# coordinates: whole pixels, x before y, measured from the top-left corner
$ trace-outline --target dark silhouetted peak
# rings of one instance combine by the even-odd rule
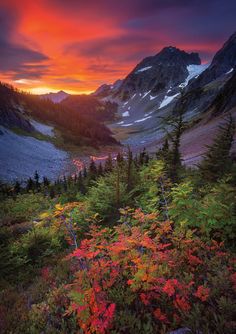
[[[69,96],[70,94],[67,93],[62,90],[59,91],[55,93],[50,92],[50,93],[45,94],[41,95],[42,98],[51,100],[51,101],[55,103],[59,103]]]
[[[119,88],[121,87],[123,80],[119,79],[118,80],[114,82],[114,83],[110,85],[106,84],[101,85],[96,91],[91,94],[94,95],[101,98],[101,97],[105,97],[110,95],[116,93]]]
[[[198,53],[188,53],[175,47],[171,46],[167,47],[165,47],[155,56],[154,57],[159,61],[165,62],[174,61],[179,61],[183,62],[187,65],[194,64],[196,65],[200,65],[201,64],[201,60]]]
[[[123,100],[130,98],[136,91],[144,93],[151,90],[152,94],[157,94],[163,92],[171,87],[178,87],[185,81],[189,74],[187,66],[192,65],[200,65],[201,61],[197,53],[188,53],[175,47],[170,46],[164,48],[157,54],[143,59],[125,79],[119,90],[119,95]]]
[[[189,88],[190,89],[204,86],[205,85],[216,79],[222,75],[226,74],[226,75],[231,73],[236,65],[236,31],[224,44],[222,48],[216,53],[210,65],[207,70],[202,73],[194,82],[192,82]]]
[[[216,54],[213,59],[209,69],[211,69],[216,66],[217,66],[217,74],[220,75],[226,72],[223,71],[228,71],[235,67],[236,65],[236,31],[226,42],[223,46]]]

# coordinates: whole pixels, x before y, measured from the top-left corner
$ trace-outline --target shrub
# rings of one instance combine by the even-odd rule
[[[117,172],[108,174],[104,177],[99,178],[89,190],[87,198],[88,204],[88,209],[91,215],[99,214],[102,219],[106,220],[111,219],[117,216],[119,208],[124,206],[128,203],[129,195],[127,191],[125,182],[121,180],[117,181]],[[117,211],[114,210],[117,209]]]
[[[30,193],[26,194],[20,194],[15,198],[17,199],[9,198],[4,201],[0,203],[0,210],[1,220],[4,222],[21,222],[25,221],[30,220],[37,217],[37,216],[41,211],[45,210],[50,207],[51,201],[46,197],[39,193],[36,194]]]
[[[45,227],[36,227],[24,235],[19,239],[14,242],[11,246],[10,251],[15,263],[15,266],[23,269],[25,265],[29,265],[38,266],[42,265],[44,259],[52,256],[56,254],[65,248],[67,244],[63,233],[57,233],[53,229]]]
[[[223,244],[215,241],[206,243],[195,237],[191,231],[184,232],[174,232],[172,222],[159,222],[154,214],[146,215],[139,210],[132,213],[128,224],[123,224],[112,229],[92,227],[89,238],[82,241],[80,247],[71,254],[72,264],[77,267],[74,282],[68,287],[71,303],[68,312],[76,315],[78,324],[84,333],[166,333],[170,330],[186,326],[194,330],[213,333],[234,333],[236,328],[234,322],[235,310],[231,307],[234,303],[235,281],[234,261],[231,255],[224,250]]]
[[[196,196],[192,184],[189,182],[182,183],[172,189],[172,202],[170,211],[170,215],[177,225],[184,229],[192,228],[196,228],[201,232],[202,236],[205,236],[219,240],[223,240],[232,246],[234,244],[236,235],[236,193],[234,188],[224,180],[206,190],[202,197]]]

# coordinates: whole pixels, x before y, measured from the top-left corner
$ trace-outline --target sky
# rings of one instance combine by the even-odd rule
[[[236,0],[122,0],[0,0],[0,81],[11,83],[20,89],[33,92],[37,94],[62,90],[72,93],[90,93],[102,84],[107,83],[112,83],[116,80],[125,77],[144,57],[157,54],[164,46],[175,46],[188,52],[198,52],[203,62],[209,62],[215,53],[236,29],[235,21],[236,5]]]

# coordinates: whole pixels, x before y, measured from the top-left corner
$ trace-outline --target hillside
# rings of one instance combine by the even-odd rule
[[[16,90],[11,86],[1,83],[0,86],[0,153],[2,158],[0,168],[0,178],[3,180],[25,179],[34,174],[35,170],[38,170],[41,176],[46,175],[52,180],[63,174],[67,173],[73,163],[70,157],[70,147],[77,147],[78,151],[86,147],[87,150],[109,145],[117,145],[117,141],[112,137],[112,133],[103,123],[104,120],[112,115],[115,105],[108,103],[105,104],[98,101],[94,98],[88,98],[89,102],[89,109],[87,102],[80,98],[78,103],[74,106],[70,106],[54,103],[47,99],[42,99],[38,96],[24,93]],[[94,117],[100,109],[102,113],[102,117]],[[87,108],[89,112],[86,113]]]
[[[161,50],[157,55],[145,58],[128,74],[119,87],[111,88],[102,93],[99,99],[117,102],[119,120],[111,122],[109,126],[123,144],[130,145],[135,151],[145,146],[149,151],[154,152],[157,146],[161,147],[166,135],[164,128],[168,128],[164,120],[171,117],[175,118],[176,112],[181,109],[188,129],[183,138],[187,139],[188,153],[185,149],[186,141],[184,140],[182,147],[183,158],[187,164],[195,164],[196,160],[200,159],[205,150],[205,143],[210,144],[215,134],[215,127],[220,124],[225,115],[231,111],[236,118],[235,109],[235,76],[236,54],[235,48],[236,42],[236,36],[234,33],[212,59],[211,64],[202,64],[199,55],[187,53],[174,47],[167,47]],[[199,140],[197,146],[194,140],[204,123],[207,140]],[[189,155],[195,159],[189,159]]]

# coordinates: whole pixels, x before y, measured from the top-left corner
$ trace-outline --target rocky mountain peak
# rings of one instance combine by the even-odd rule
[[[178,62],[182,62],[188,65],[192,64],[199,65],[201,64],[201,60],[198,54],[199,53],[188,53],[175,47],[171,46],[167,47],[165,47],[155,56],[153,57],[156,57],[158,61],[161,61],[165,63],[171,61]]]
[[[158,54],[143,59],[124,80],[120,88],[115,95],[124,100],[128,99],[136,92],[144,93],[149,91],[153,94],[158,94],[168,90],[172,87],[179,87],[185,80],[189,74],[187,66],[192,65],[200,65],[201,61],[199,55],[196,53],[189,53],[172,46],[164,47]]]
[[[69,96],[70,95],[62,90],[61,90],[55,93],[49,93],[41,95],[41,98],[48,99],[55,103],[59,103],[65,99],[65,98]]]
[[[189,89],[191,89],[201,87],[209,83],[223,75],[226,75],[231,74],[236,65],[236,31],[224,44],[221,49],[217,52],[213,58],[211,63],[207,70],[202,73],[198,78],[189,85]]]

